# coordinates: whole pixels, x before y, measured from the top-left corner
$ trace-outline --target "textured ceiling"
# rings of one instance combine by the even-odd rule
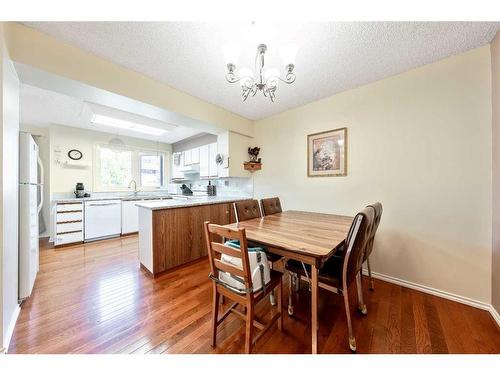
[[[80,99],[25,84],[21,84],[20,93],[20,123],[26,125],[41,127],[47,127],[51,124],[58,124],[67,126],[76,127],[119,135],[152,140],[167,143],[173,143],[201,133],[199,130],[194,129],[182,126],[178,126],[159,137],[136,132],[129,130],[119,129],[91,123],[92,111],[92,102],[90,105]],[[171,128],[169,124],[165,124],[165,128]]]
[[[396,22],[296,23],[276,22],[272,24],[261,23],[129,22],[32,22],[27,25],[107,59],[163,82],[185,92],[250,119],[260,119],[306,103],[400,73],[489,43],[499,28],[500,23],[468,22]],[[279,57],[279,47],[291,42],[299,48],[296,60],[296,82],[292,85],[281,84],[278,88],[276,102],[272,103],[260,93],[245,102],[241,102],[241,88],[236,84],[230,84],[225,81],[225,65],[223,47],[229,43],[238,43],[242,52],[237,66],[252,68],[257,44],[265,42],[268,46],[266,66],[279,68],[282,64]]]

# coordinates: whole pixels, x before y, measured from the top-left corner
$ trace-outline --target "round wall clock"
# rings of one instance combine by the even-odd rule
[[[83,157],[82,152],[76,149],[73,149],[68,152],[68,157],[73,160],[79,160]]]

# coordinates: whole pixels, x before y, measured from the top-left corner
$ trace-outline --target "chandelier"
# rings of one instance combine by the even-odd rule
[[[254,97],[259,90],[273,102],[275,101],[278,82],[281,81],[287,84],[292,84],[296,77],[293,71],[295,67],[290,58],[286,61],[285,67],[284,78],[281,77],[279,71],[275,69],[264,70],[265,64],[265,54],[268,47],[264,44],[258,44],[255,62],[255,73],[248,69],[236,70],[235,60],[227,62],[227,67],[228,71],[226,75],[226,80],[230,83],[240,83],[242,90],[242,98],[244,102],[250,95]]]

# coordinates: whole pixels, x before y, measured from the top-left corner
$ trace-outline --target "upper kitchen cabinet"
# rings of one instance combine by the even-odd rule
[[[217,143],[212,143],[199,147],[199,160],[200,174],[200,178],[213,178],[218,177],[218,167],[216,161],[218,147]]]
[[[218,135],[218,154],[223,158],[222,163],[218,165],[218,177],[249,177],[251,173],[243,169],[243,163],[248,161],[248,147],[252,146],[251,141],[252,143],[253,138],[230,131]]]
[[[174,180],[180,180],[185,178],[184,173],[182,170],[184,165],[184,156],[182,152],[176,152],[178,153],[173,153],[172,158],[172,165],[171,178]]]

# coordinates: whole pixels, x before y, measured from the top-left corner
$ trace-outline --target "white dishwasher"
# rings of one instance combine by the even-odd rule
[[[84,222],[85,232],[85,241],[99,239],[116,236],[121,234],[121,200],[98,200],[96,201],[86,201],[85,204],[84,214],[85,218]]]

